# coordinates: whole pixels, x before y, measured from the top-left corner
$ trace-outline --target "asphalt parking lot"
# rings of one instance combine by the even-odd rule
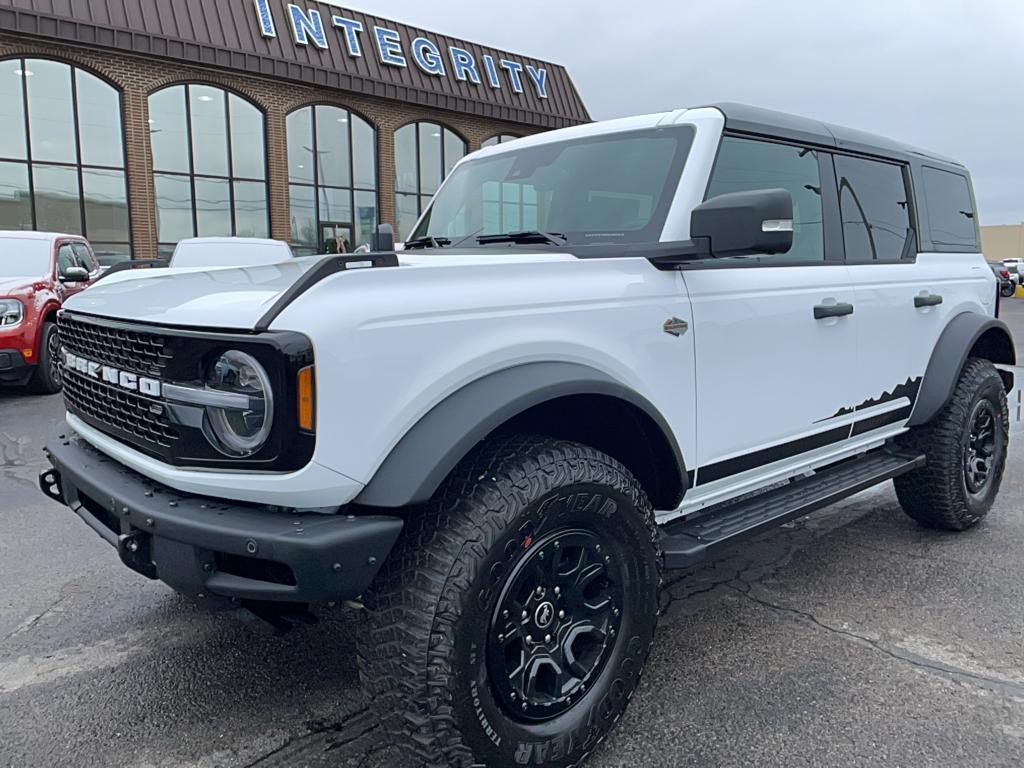
[[[888,484],[749,542],[693,572],[672,575],[658,636],[641,688],[620,725],[590,766],[1020,766],[1024,751],[1024,432],[1019,389],[1012,394],[1011,415],[1016,434],[1000,500],[985,525],[963,535],[924,531],[901,513]],[[281,637],[244,611],[210,611],[124,569],[111,549],[66,510],[41,496],[34,479],[44,465],[41,444],[62,415],[60,400],[0,391],[0,767],[171,767],[399,766],[393,747],[382,742],[357,681],[352,645],[360,617],[341,609],[324,611],[318,623]],[[1024,361],[1024,299],[1003,302]]]

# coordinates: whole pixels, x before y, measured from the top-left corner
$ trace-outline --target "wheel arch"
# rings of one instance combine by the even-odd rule
[[[519,365],[482,377],[453,393],[423,416],[398,442],[355,501],[365,506],[400,507],[427,501],[472,447],[491,435],[521,433],[542,435],[586,443],[618,459],[636,476],[656,508],[675,508],[689,485],[683,456],[669,425],[656,407],[641,395],[601,371],[576,363],[543,362]]]
[[[946,406],[952,396],[958,380],[969,358],[979,357],[998,364],[1016,365],[1016,355],[1012,337],[1006,324],[997,319],[973,312],[965,312],[954,317],[941,334],[932,354],[908,425],[912,427],[926,424]],[[1012,389],[1014,375],[1005,371],[999,371],[1007,390]]]

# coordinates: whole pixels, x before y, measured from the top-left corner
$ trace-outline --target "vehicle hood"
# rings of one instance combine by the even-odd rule
[[[275,265],[253,267],[179,270],[173,269],[139,270],[129,279],[116,279],[119,275],[101,281],[66,301],[63,308],[74,312],[161,325],[239,330],[252,330],[283,294],[322,261],[336,256],[294,258]],[[399,252],[400,269],[447,269],[514,262],[574,260],[570,253],[459,254],[451,255]],[[359,273],[368,270],[351,270],[333,275],[327,280],[352,280],[355,289]]]
[[[0,277],[0,297],[23,291],[42,279],[37,276],[16,276],[14,277]]]

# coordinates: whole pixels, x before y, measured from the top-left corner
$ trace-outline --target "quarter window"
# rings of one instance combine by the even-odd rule
[[[963,175],[924,166],[922,173],[930,233],[932,242],[941,245],[961,247],[967,250],[978,250],[977,219],[968,180]]]
[[[793,213],[794,239],[792,248],[785,254],[758,257],[758,261],[785,260],[813,262],[824,261],[824,248],[820,174],[818,153],[812,150],[795,146],[729,137],[725,137],[722,142],[709,187],[707,198],[736,192],[781,188],[789,192],[793,201]]]
[[[853,262],[896,262],[908,255],[907,250],[914,243],[909,212],[909,198],[902,166],[852,157],[837,155],[835,159],[846,260]]]
[[[56,231],[88,236],[104,265],[128,258],[131,254],[120,93],[101,78],[68,64],[44,59],[19,58],[0,61],[0,229]]]
[[[466,153],[466,144],[459,136],[446,127],[433,123],[420,122],[403,126],[395,134],[396,180],[396,214],[399,238],[404,239],[408,238],[419,216],[428,205],[443,181],[454,166]]]
[[[197,236],[267,237],[269,233],[266,174],[264,116],[258,108],[244,99],[223,89],[205,85],[187,84],[164,89],[149,96],[150,130],[157,209],[159,250],[162,256],[169,256],[179,240]]]

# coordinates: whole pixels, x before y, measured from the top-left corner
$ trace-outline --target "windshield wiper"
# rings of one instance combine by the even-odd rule
[[[426,236],[407,241],[404,245],[404,250],[411,250],[423,248],[441,248],[451,245],[451,240],[444,237],[436,237]]]
[[[477,242],[482,245],[510,242],[515,243],[546,243],[561,246],[569,239],[562,233],[537,231],[521,231],[483,236],[477,238]]]

